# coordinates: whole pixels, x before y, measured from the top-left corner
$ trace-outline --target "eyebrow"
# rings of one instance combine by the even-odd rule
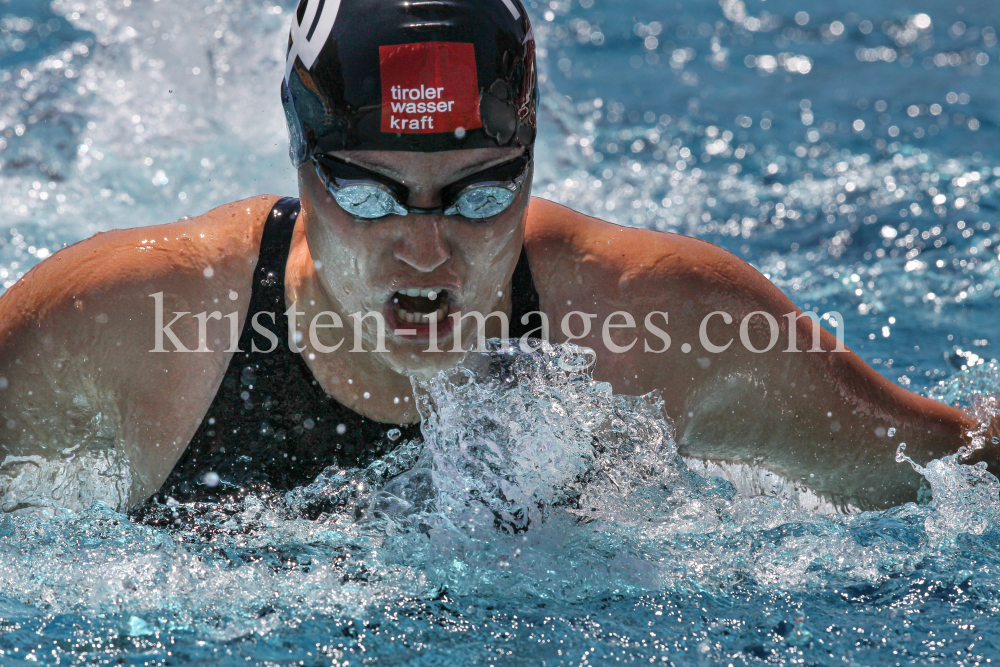
[[[449,182],[453,183],[471,174],[489,169],[495,166],[505,164],[513,161],[519,158],[524,152],[523,150],[516,155],[503,157],[477,164],[470,165],[453,174]],[[405,178],[401,173],[390,167],[376,163],[372,163],[352,158],[337,158],[346,161],[361,168],[378,173],[393,179],[401,183],[405,182]]]

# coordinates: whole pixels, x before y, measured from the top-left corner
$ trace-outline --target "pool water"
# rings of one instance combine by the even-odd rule
[[[529,665],[990,664],[1000,659],[1000,486],[993,477],[948,457],[922,468],[933,498],[928,504],[841,516],[805,509],[795,494],[754,495],[694,470],[678,457],[671,424],[662,418],[656,397],[618,397],[588,376],[590,352],[564,346],[529,355],[473,355],[466,368],[418,387],[426,444],[403,443],[393,455],[366,470],[329,470],[309,487],[215,506],[162,508],[157,520],[139,524],[101,501],[65,510],[36,496],[35,512],[0,516],[0,664],[286,665],[369,664]],[[681,232],[716,242],[751,262],[804,309],[842,314],[848,345],[894,383],[964,406],[1000,390],[1000,369],[993,360],[1000,291],[1000,99],[1000,11],[989,1],[858,2],[578,0],[529,6],[540,48],[543,104],[535,193],[617,223]],[[4,288],[62,246],[110,228],[168,222],[252,194],[296,192],[277,93],[291,2],[156,0],[12,0],[0,4],[0,280]]]

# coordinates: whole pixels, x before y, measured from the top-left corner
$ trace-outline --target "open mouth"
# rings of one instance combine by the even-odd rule
[[[400,324],[421,325],[429,326],[432,320],[439,323],[443,322],[450,312],[451,307],[449,295],[446,289],[434,288],[426,289],[420,288],[400,290],[394,293],[391,299],[392,305],[392,311]]]

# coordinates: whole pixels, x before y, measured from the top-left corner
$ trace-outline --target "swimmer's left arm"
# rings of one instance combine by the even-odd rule
[[[636,307],[652,306],[656,290],[676,292],[668,299],[674,312],[688,312],[678,324],[679,340],[691,340],[692,352],[672,355],[639,355],[657,378],[650,384],[664,390],[676,385],[680,368],[691,379],[681,401],[673,400],[681,452],[701,457],[757,463],[817,490],[840,503],[863,508],[885,507],[916,499],[921,480],[909,465],[895,463],[895,452],[900,442],[907,442],[907,454],[920,465],[968,445],[967,433],[976,426],[964,412],[910,392],[887,380],[825,330],[814,324],[777,288],[746,263],[722,249],[691,239],[673,238],[673,246],[688,246],[686,251],[666,261],[677,265],[664,281],[639,291]],[[767,315],[777,324],[777,342],[767,353],[773,334]],[[790,321],[794,321],[794,345],[790,345]],[[708,353],[703,340],[716,348]],[[729,325],[722,314],[727,312],[732,318]],[[747,319],[748,325],[743,335],[741,325]],[[733,341],[725,351],[718,349]]]
[[[609,225],[544,201],[533,204],[526,239],[537,273],[542,309],[550,315],[553,340],[566,340],[559,323],[572,311],[594,313],[592,332],[578,342],[599,351],[595,378],[610,382],[618,393],[639,394],[658,389],[678,430],[677,438],[682,454],[709,459],[760,464],[841,502],[861,507],[883,507],[916,499],[921,479],[908,465],[894,462],[898,443],[907,442],[907,454],[920,465],[969,444],[967,433],[977,425],[964,412],[902,389],[879,374],[819,326],[815,342],[813,324],[778,288],[748,264],[715,245],[688,237]],[[603,324],[617,311],[632,313],[635,328],[604,329]],[[777,323],[778,339],[769,352],[756,353],[747,348],[767,349],[772,335],[765,312]],[[751,322],[742,341],[740,323],[753,312]],[[571,333],[581,331],[582,321],[571,316]],[[795,348],[789,345],[789,322],[794,320]],[[979,454],[995,466],[995,451]],[[626,323],[620,314],[611,323]],[[662,350],[667,335],[671,346]],[[609,351],[607,340],[618,347]],[[635,338],[636,344],[622,351]]]

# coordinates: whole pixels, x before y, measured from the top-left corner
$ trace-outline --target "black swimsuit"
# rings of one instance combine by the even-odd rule
[[[217,500],[235,489],[264,485],[279,491],[309,484],[328,466],[359,467],[388,452],[401,440],[420,438],[419,424],[397,426],[376,422],[350,410],[324,392],[300,354],[293,353],[288,346],[284,274],[300,201],[288,197],[276,203],[266,221],[253,280],[250,306],[237,349],[227,369],[221,387],[192,440],[157,495],[160,503],[171,497],[180,502]],[[521,336],[531,329],[520,322],[523,314],[538,310],[538,296],[533,284],[526,254],[523,249],[512,279],[511,337]],[[273,331],[280,343],[271,354],[251,350],[270,350],[273,342],[253,330],[252,315],[259,312],[276,313],[274,323],[268,315],[258,316],[258,325]]]

